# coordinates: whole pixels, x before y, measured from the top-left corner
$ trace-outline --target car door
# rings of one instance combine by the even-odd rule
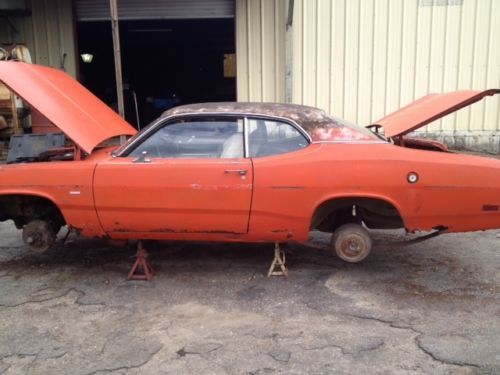
[[[212,118],[208,117],[184,118],[165,123],[148,132],[149,136],[137,140],[137,146],[123,156],[99,163],[96,168],[94,183],[95,204],[102,226],[106,232],[135,233],[139,232],[174,233],[234,233],[241,234],[247,232],[252,191],[253,176],[251,160],[244,158],[243,120],[229,117]]]
[[[260,118],[247,118],[248,146],[248,155],[252,160],[254,171],[254,178],[251,221],[250,222],[250,232],[269,233],[282,236],[287,239],[296,237],[298,232],[307,236],[311,219],[310,210],[318,196],[318,190],[314,188],[315,178],[314,165],[308,157],[310,152],[308,136],[300,129],[285,121]]]

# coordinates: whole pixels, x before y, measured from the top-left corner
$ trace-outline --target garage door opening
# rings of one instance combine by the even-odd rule
[[[234,18],[223,19],[163,20],[138,21],[134,20],[120,21],[120,30],[126,118],[131,124],[142,127],[154,119],[165,110],[173,106],[199,102],[232,101],[236,100],[235,48],[235,31]],[[110,106],[117,107],[111,26],[109,21],[87,21],[77,23],[79,55],[88,54],[87,63],[80,59],[80,81],[95,94]],[[138,110],[136,114],[136,102]]]

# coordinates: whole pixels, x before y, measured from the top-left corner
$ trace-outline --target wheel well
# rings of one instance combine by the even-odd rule
[[[21,228],[29,222],[38,219],[48,221],[59,227],[65,224],[65,220],[59,208],[49,199],[37,196],[16,194],[9,195],[0,195],[0,221],[13,220],[17,228]]]
[[[368,228],[375,229],[389,229],[404,228],[404,222],[399,212],[395,206],[389,202],[382,199],[359,197],[347,197],[332,199],[324,202],[316,209],[311,221],[311,229],[315,229],[327,232],[332,232],[341,225],[351,222],[360,223],[364,223]]]

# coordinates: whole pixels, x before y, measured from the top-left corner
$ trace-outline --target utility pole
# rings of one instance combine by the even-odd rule
[[[292,103],[293,99],[293,28],[294,0],[289,0],[287,10],[287,17],[285,35],[285,103]]]
[[[118,108],[118,112],[121,117],[125,117],[124,101],[123,92],[122,70],[121,59],[120,38],[118,17],[117,0],[110,0],[111,18],[114,53],[115,70],[116,84],[117,94]]]

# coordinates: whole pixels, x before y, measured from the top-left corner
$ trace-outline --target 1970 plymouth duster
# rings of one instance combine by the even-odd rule
[[[54,242],[56,234],[64,224],[76,230],[83,236],[122,239],[182,240],[285,243],[291,241],[306,242],[312,229],[333,233],[331,249],[347,262],[358,262],[365,258],[371,250],[370,229],[404,228],[409,231],[461,232],[500,228],[500,160],[451,153],[440,143],[409,138],[408,133],[500,90],[466,91],[428,95],[365,128],[328,115],[322,110],[298,105],[254,103],[215,103],[181,106],[168,111],[139,133],[81,85],[63,72],[50,68],[11,61],[0,63],[0,79],[27,102],[40,111],[72,141],[71,161],[49,156],[42,159],[0,165],[0,221],[13,220],[28,246],[36,250],[46,249]],[[133,136],[122,146],[106,147],[106,141],[121,136]]]

